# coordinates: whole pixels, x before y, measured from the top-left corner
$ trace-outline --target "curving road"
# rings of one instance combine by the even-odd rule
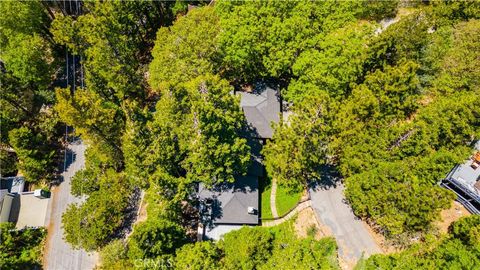
[[[337,242],[339,249],[339,257],[349,264],[355,264],[362,256],[367,257],[370,255],[382,252],[361,220],[354,215],[349,205],[344,202],[345,197],[343,192],[344,188],[342,184],[339,184],[326,187],[317,187],[310,190],[312,206],[320,221],[325,225],[330,228]]]
[[[72,177],[76,172],[84,167],[85,163],[85,158],[84,154],[86,147],[80,140],[78,143],[73,143],[68,146],[69,152],[67,155],[67,166],[65,172],[63,173],[64,181],[52,191],[52,197],[50,222],[48,228],[48,234],[44,257],[44,268],[48,270],[90,270],[94,268],[97,262],[97,253],[88,253],[84,250],[75,250],[67,243],[63,239],[63,230],[61,227],[61,217],[69,204],[83,201],[71,195],[70,190],[71,189],[70,182]]]

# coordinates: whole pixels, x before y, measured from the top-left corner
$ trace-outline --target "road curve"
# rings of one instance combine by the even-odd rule
[[[63,239],[63,230],[61,227],[61,218],[68,205],[75,202],[81,202],[82,200],[73,196],[70,192],[71,188],[70,183],[71,179],[76,172],[85,166],[85,156],[84,154],[86,147],[81,141],[68,145],[70,151],[67,155],[67,166],[66,170],[63,174],[64,180],[61,184],[54,189],[52,193],[51,213],[47,239],[44,255],[44,268],[48,270],[90,270],[94,268],[98,257],[96,253],[88,253],[84,250],[75,250],[67,243]]]
[[[374,240],[363,223],[353,213],[349,205],[344,202],[345,197],[343,192],[344,188],[342,184],[338,184],[335,186],[331,186],[327,188],[319,188],[311,189],[310,192],[312,202],[312,206],[320,221],[326,226],[330,228],[337,242],[339,249],[339,257],[349,263],[356,263],[362,256],[367,257],[372,254],[383,253]]]

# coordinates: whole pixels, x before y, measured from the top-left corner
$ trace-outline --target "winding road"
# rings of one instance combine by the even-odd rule
[[[337,242],[339,249],[339,257],[349,264],[356,263],[362,256],[367,257],[374,254],[382,253],[382,251],[373,238],[365,226],[363,222],[354,215],[350,206],[345,202],[344,187],[341,183],[335,185],[311,188],[310,193],[312,206],[321,223],[330,228]]]
[[[62,215],[67,208],[69,204],[82,201],[82,199],[73,196],[70,192],[71,188],[70,183],[71,179],[76,172],[85,166],[85,153],[86,146],[80,141],[69,145],[66,160],[66,169],[63,174],[64,181],[52,191],[52,197],[50,223],[48,227],[48,233],[44,256],[44,268],[48,270],[90,270],[94,268],[97,262],[97,253],[88,253],[84,250],[76,250],[63,240],[63,229],[61,226],[61,219]]]

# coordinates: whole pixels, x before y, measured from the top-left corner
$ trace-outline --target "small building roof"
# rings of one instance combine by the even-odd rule
[[[480,191],[479,186],[477,182],[480,178],[480,167],[476,168],[471,166],[473,161],[472,159],[469,159],[462,164],[458,166],[451,172],[450,177],[455,180],[459,183],[465,188],[474,193],[480,196]],[[478,151],[480,151],[480,141],[477,141],[475,148]]]
[[[259,204],[258,177],[251,175],[244,176],[235,176],[235,183],[226,183],[218,185],[210,189],[207,188],[200,182],[198,195],[200,200],[212,199],[213,203],[211,209],[211,215],[210,219],[211,225],[216,224],[258,224],[258,208]],[[257,211],[253,214],[248,212],[249,207],[252,207]]]
[[[28,193],[24,193],[20,195],[17,194],[14,199],[11,207],[10,218],[10,222],[16,223],[16,228],[21,229],[25,227],[44,227],[46,224],[49,200],[51,199],[47,198],[38,198],[34,196],[33,192]]]
[[[17,229],[21,229],[25,227],[41,227],[45,226],[48,209],[48,205],[50,200],[49,198],[40,198],[35,196],[34,192],[24,192],[25,183],[23,177],[8,177],[0,179],[0,222],[6,222],[6,221],[15,223]]]
[[[272,122],[278,123],[280,119],[281,107],[279,92],[276,90],[267,86],[260,86],[255,88],[255,90],[251,92],[240,91],[236,93],[241,97],[240,104],[244,112],[248,124],[255,134],[257,138],[271,138],[273,134],[273,130],[271,126]]]

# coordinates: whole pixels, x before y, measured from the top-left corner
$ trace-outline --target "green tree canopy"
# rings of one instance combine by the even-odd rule
[[[354,20],[358,5],[354,2],[302,1],[297,2],[287,1],[219,1],[216,5],[216,9],[220,17],[220,24],[223,29],[219,39],[225,75],[232,80],[243,82],[263,77],[272,76],[278,78],[291,76],[291,68],[297,57],[302,51],[318,46],[318,43],[325,34]]]
[[[327,162],[327,146],[328,140],[327,136],[329,128],[326,124],[330,116],[329,105],[330,99],[327,93],[317,93],[316,96],[307,97],[300,103],[295,105],[292,109],[292,115],[275,126],[275,131],[272,140],[264,148],[262,153],[265,157],[265,165],[268,175],[276,180],[280,184],[287,186],[293,189],[300,190],[310,181],[320,180],[321,174],[321,166]]]
[[[336,257],[336,242],[329,238],[325,238],[318,241],[310,238],[291,242],[285,245],[285,247],[274,251],[272,255],[268,260],[269,261],[258,269],[265,269],[263,270],[274,269],[300,269],[304,270],[311,269],[340,269]]]
[[[162,28],[158,31],[155,46],[152,52],[153,58],[149,68],[150,84],[155,91],[166,91],[170,88],[204,74],[217,71],[218,51],[218,36],[220,32],[219,20],[212,7],[201,7],[193,10],[186,15],[179,18],[174,25],[168,28]]]
[[[231,232],[225,235],[223,239],[219,244],[220,248],[224,250],[225,254],[225,269],[256,269],[267,261],[273,247],[272,243],[275,236],[269,231],[262,228],[251,228],[243,227],[242,229]]]
[[[423,179],[419,179],[412,171],[408,162],[397,162],[391,163],[380,164],[376,169],[352,176],[346,179],[346,197],[350,202],[356,214],[362,217],[370,218],[385,231],[387,235],[394,236],[406,232],[413,232],[423,230],[429,226],[433,221],[437,220],[441,210],[449,207],[454,195],[448,191],[438,186],[434,186]]]
[[[168,93],[165,93],[157,103],[157,110],[150,125],[150,133],[155,136],[147,150],[147,155],[146,159],[150,165],[157,164],[156,167],[177,177],[184,176],[191,181],[199,181],[209,184],[225,181],[233,181],[233,175],[244,173],[250,160],[249,149],[245,139],[239,137],[238,133],[244,125],[244,119],[240,109],[238,100],[230,94],[231,88],[226,81],[220,79],[216,76],[207,75],[199,77],[181,85]]]
[[[88,250],[95,250],[106,245],[121,226],[124,218],[124,212],[128,202],[127,200],[131,194],[125,183],[123,176],[110,169],[104,174],[105,179],[101,181],[99,190],[91,193],[87,200],[82,204],[71,204],[62,216],[62,223],[65,231],[64,234],[66,241],[71,244],[74,248],[82,248]]]
[[[35,133],[27,127],[23,127],[9,131],[9,140],[17,155],[20,161],[18,167],[24,175],[27,181],[31,181],[34,182],[47,177],[49,172],[44,169],[52,165],[54,153],[46,143],[46,138],[39,133]]]
[[[434,236],[429,236],[424,243],[417,244],[399,253],[388,255],[373,255],[367,260],[357,265],[356,269],[362,270],[375,269],[470,269],[475,269],[480,267],[480,253],[478,247],[478,216],[474,215],[462,218],[451,226],[451,232],[446,236],[438,238]],[[475,238],[462,238],[466,234]]]
[[[49,88],[54,81],[54,75],[59,63],[57,59],[58,47],[53,42],[49,28],[52,18],[48,14],[41,1],[5,1],[0,3],[0,65],[0,107],[2,108],[0,116],[1,122],[1,147],[2,165],[2,174],[9,173],[15,173],[18,166],[31,182],[45,179],[54,172],[55,168],[52,162],[54,152],[57,145],[58,134],[55,129],[57,122],[49,107],[53,102],[53,91]],[[28,127],[28,134],[22,127]],[[17,135],[22,137],[9,140]]]
[[[208,241],[203,241],[193,244],[189,244],[184,246],[176,252],[176,256],[175,265],[175,269],[183,270],[187,270],[220,269],[220,261],[222,257],[222,252],[215,243]]]
[[[436,85],[436,86],[440,92],[447,92],[463,90],[480,91],[480,61],[477,53],[480,49],[480,20],[471,20],[467,22],[462,22],[456,25],[455,25],[453,33],[453,42],[451,47],[446,54],[441,64],[441,69],[442,75]]]
[[[0,234],[1,238],[0,245],[0,268],[5,269],[32,269],[41,267],[41,259],[42,243],[46,234],[45,229],[40,229],[26,228],[22,230],[16,230],[14,223],[0,223]]]
[[[310,91],[326,90],[333,96],[342,96],[350,91],[350,84],[356,82],[363,72],[363,66],[367,55],[368,41],[372,38],[374,31],[372,24],[364,22],[354,22],[346,25],[329,33],[319,41],[316,47],[302,52],[298,56],[293,64],[292,69],[294,76],[298,78],[292,81],[287,90],[285,95],[287,99],[300,102],[303,97],[309,95],[316,95]]]
[[[185,232],[182,227],[174,222],[164,219],[150,219],[145,222],[136,225],[134,231],[129,240],[128,247],[129,245],[129,257],[134,258],[154,258],[169,254],[173,254],[177,248],[181,247],[186,241]]]

